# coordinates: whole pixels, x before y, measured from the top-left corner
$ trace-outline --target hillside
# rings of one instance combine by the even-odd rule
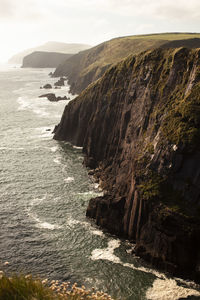
[[[90,48],[92,46],[88,45],[75,43],[70,43],[52,42],[48,42],[44,44],[37,47],[31,48],[23,51],[13,56],[9,59],[8,63],[15,64],[22,64],[23,58],[28,55],[32,53],[32,52],[39,51],[53,52],[64,53],[75,54],[86,49]]]
[[[167,33],[165,34],[161,34],[130,36],[117,38],[103,43],[92,48],[77,54],[72,57],[67,61],[63,64],[59,65],[54,74],[54,76],[67,76],[73,94],[78,94],[90,84],[102,76],[103,74],[112,64],[117,62],[131,54],[136,54],[142,51],[149,49],[155,48],[168,43],[174,40],[181,40],[178,47],[182,46],[193,47],[193,43],[193,39],[196,39],[196,44],[200,45],[200,34],[172,33]],[[174,47],[174,45],[169,45],[169,47]],[[188,42],[190,38],[191,42]],[[185,43],[186,40],[188,40],[186,44]]]
[[[160,49],[150,50],[131,56],[110,68],[98,81],[92,84],[75,99],[66,106],[60,123],[55,130],[55,139],[67,141],[82,147],[85,155],[85,164],[92,169],[89,173],[94,175],[105,192],[104,196],[91,199],[87,211],[87,216],[94,218],[97,224],[113,233],[128,239],[136,244],[135,253],[158,267],[183,277],[191,277],[199,281],[200,275],[200,164],[200,49]]]
[[[55,68],[60,64],[67,60],[68,58],[72,56],[72,54],[68,54],[52,52],[46,52],[36,51],[24,57],[23,61],[22,68]]]

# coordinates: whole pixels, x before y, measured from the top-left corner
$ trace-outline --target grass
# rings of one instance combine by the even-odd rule
[[[84,286],[78,288],[76,282],[72,287],[69,282],[66,282],[59,284],[59,282],[54,280],[49,283],[47,279],[43,280],[39,278],[35,278],[30,275],[14,275],[11,277],[7,277],[1,270],[0,275],[0,300],[87,300],[92,299],[101,300],[113,300],[110,296],[102,292],[95,292],[94,289],[90,290],[86,290]]]
[[[172,41],[173,40],[189,39],[196,38],[200,38],[200,33],[157,33],[159,34],[155,34],[137,35],[131,36],[128,38],[135,39],[159,39]]]
[[[111,65],[116,63],[130,55],[137,54],[143,51],[150,49],[156,48],[162,46],[168,42],[176,40],[184,40],[196,38],[200,38],[200,33],[165,33],[161,34],[138,35],[121,37],[112,39],[83,52],[77,54],[70,58],[63,64],[58,67],[55,72],[56,76],[67,75],[70,84],[75,84],[75,89],[78,94],[92,82],[98,79],[105,71]]]

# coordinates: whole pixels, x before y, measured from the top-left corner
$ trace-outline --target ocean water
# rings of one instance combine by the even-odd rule
[[[67,143],[53,140],[51,131],[59,121],[63,110],[68,101],[53,103],[44,98],[38,98],[38,96],[48,91],[39,88],[46,83],[54,83],[56,79],[49,78],[48,74],[52,69],[24,69],[8,67],[1,67],[0,72],[0,213],[0,270],[4,270],[9,273],[17,272],[30,273],[46,278],[73,282],[107,292],[117,299],[135,299],[170,300],[183,299],[190,295],[197,296],[193,299],[200,299],[200,288],[193,283],[170,277],[155,270],[136,257],[129,255],[133,246],[127,241],[123,241],[102,231],[90,220],[85,217],[86,208],[90,198],[100,194],[97,188],[88,177],[87,171],[82,164],[83,159],[81,150]],[[69,87],[65,86],[60,90],[54,90],[57,95],[66,95],[74,98],[69,93]]]

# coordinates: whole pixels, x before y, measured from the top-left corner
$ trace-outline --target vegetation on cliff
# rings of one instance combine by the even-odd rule
[[[184,46],[193,48],[194,47],[200,47],[200,34],[180,33],[167,33],[163,34],[139,35],[116,38],[96,46],[88,50],[78,53],[62,64],[58,66],[54,74],[56,76],[67,76],[70,84],[72,93],[78,94],[90,84],[102,76],[107,69],[113,64],[117,62],[131,54],[136,54],[148,49],[152,49],[160,46],[165,47],[180,47]]]
[[[91,85],[74,100],[67,105],[55,134],[55,139],[66,140],[84,148],[86,166],[95,169],[94,173],[100,184],[105,191],[105,195],[91,200],[87,211],[87,215],[96,219],[97,224],[105,227],[110,231],[128,238],[136,242],[136,253],[150,261],[155,265],[182,276],[193,276],[199,279],[200,227],[199,215],[200,207],[200,160],[199,137],[200,132],[199,121],[200,49],[188,49],[184,48],[170,49],[159,49],[149,50],[128,58],[113,66],[98,81]]]
[[[47,279],[43,280],[39,278],[35,278],[30,275],[15,275],[10,277],[0,274],[0,300],[36,300],[87,300],[92,299],[113,300],[109,295],[102,292],[96,292],[93,290],[86,290],[83,285],[80,289],[75,282],[75,285],[70,286],[69,282],[65,283],[60,283],[54,280],[49,283]]]

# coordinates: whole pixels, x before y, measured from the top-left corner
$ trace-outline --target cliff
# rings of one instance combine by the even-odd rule
[[[171,47],[200,47],[200,34],[170,33],[164,34],[143,35],[135,36],[131,36],[116,38],[103,43],[85,51],[78,53],[62,64],[58,66],[54,73],[54,77],[61,76],[67,76],[71,89],[70,91],[74,94],[78,94],[90,84],[102,76],[107,69],[112,65],[120,61],[124,58],[131,54],[137,54],[145,50],[155,48],[161,46],[168,48]]]
[[[36,51],[24,57],[23,61],[22,68],[55,68],[61,63],[62,63],[70,57],[72,56],[72,54],[68,54],[52,52],[42,52]]]
[[[109,69],[102,78],[90,86],[66,106],[60,124],[57,126],[54,139],[65,140],[83,148],[86,166],[94,169],[94,175],[105,192],[104,196],[91,199],[87,211],[87,216],[94,218],[97,224],[113,233],[126,238],[136,243],[135,252],[156,266],[168,271],[175,275],[200,279],[200,107],[200,49],[191,50],[184,48],[176,49],[158,49],[147,51],[135,56],[131,56]]]
[[[90,45],[74,43],[64,43],[52,41],[50,41],[42,45],[32,48],[28,49],[14,55],[9,59],[8,63],[15,64],[22,64],[23,60],[24,57],[32,53],[32,52],[39,51],[53,52],[64,53],[75,54],[86,49],[88,49],[91,47]]]

